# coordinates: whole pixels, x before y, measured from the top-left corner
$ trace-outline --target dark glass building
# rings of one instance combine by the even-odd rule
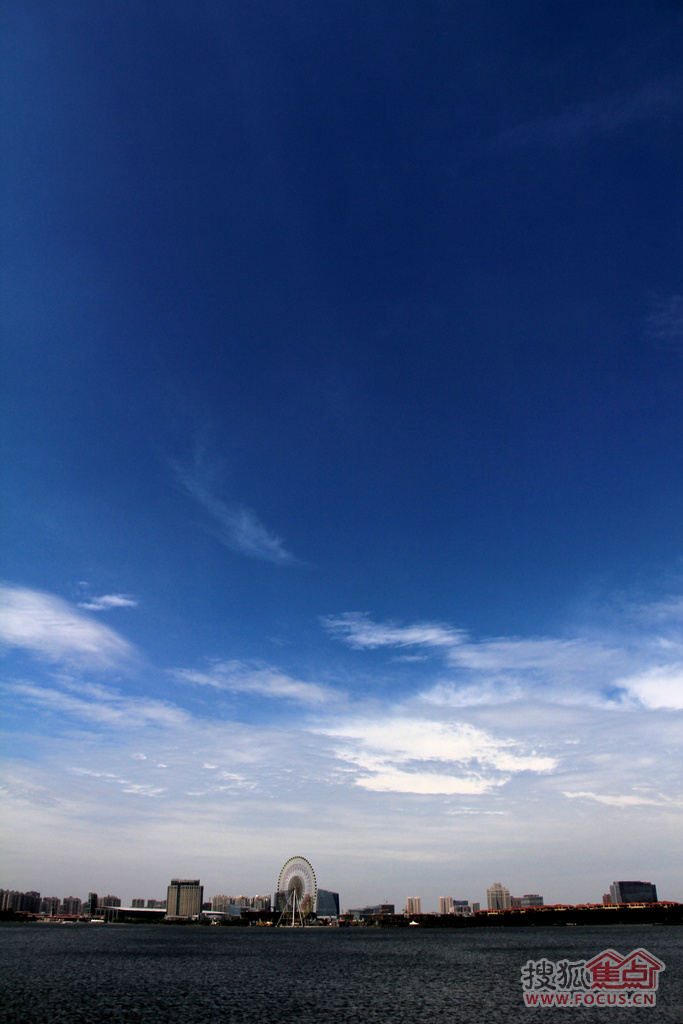
[[[364,920],[371,917],[395,916],[395,904],[384,903],[377,905],[350,909],[346,912],[356,920]]]
[[[338,893],[322,889],[317,889],[317,895],[315,912],[318,917],[338,917],[340,913],[340,905]]]
[[[648,882],[636,881],[635,880],[627,881],[614,881],[610,887],[610,895],[612,904],[653,903],[657,902],[657,895],[656,886]]]

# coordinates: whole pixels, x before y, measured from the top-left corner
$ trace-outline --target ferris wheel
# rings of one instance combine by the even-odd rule
[[[280,914],[278,925],[303,926],[307,917],[315,910],[317,887],[315,872],[309,861],[305,857],[295,856],[287,860],[280,872],[277,887],[277,901]]]

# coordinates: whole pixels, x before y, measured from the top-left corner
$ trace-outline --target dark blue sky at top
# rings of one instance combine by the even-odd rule
[[[544,632],[593,595],[647,587],[681,572],[683,439],[680,337],[656,320],[681,290],[681,5],[667,2],[625,3],[38,3],[27,1],[4,8],[3,162],[5,579],[73,598],[78,581],[140,597],[139,615],[116,623],[159,660],[256,654],[267,636],[294,644],[304,665],[320,641],[317,616],[359,609],[384,618],[445,620],[481,635]],[[250,509],[299,561],[287,566],[250,558],[222,546],[169,468],[198,462],[219,498]]]

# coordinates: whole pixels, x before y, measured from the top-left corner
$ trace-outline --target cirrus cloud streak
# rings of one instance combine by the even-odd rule
[[[232,550],[252,558],[284,566],[297,564],[297,559],[285,547],[281,538],[267,529],[250,509],[244,506],[227,502],[216,496],[207,479],[208,474],[202,467],[199,457],[194,468],[187,468],[172,460],[168,460],[177,480],[186,492],[219,526],[218,536],[223,544]]]
[[[214,664],[208,672],[188,670],[178,670],[173,673],[177,680],[195,685],[207,686],[234,693],[242,693],[305,704],[318,705],[341,699],[341,694],[330,687],[297,679],[268,665],[251,664],[235,660],[228,662]]]

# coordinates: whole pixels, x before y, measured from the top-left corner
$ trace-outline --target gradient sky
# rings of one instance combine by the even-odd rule
[[[58,895],[100,893],[162,898],[171,876],[201,877],[206,894],[272,892],[285,859],[305,855],[345,906],[420,895],[428,911],[442,894],[482,901],[492,881],[557,902],[598,900],[616,878],[653,880],[661,897],[682,899],[683,525],[683,140],[682,7],[672,2],[318,0],[125,2],[7,0],[3,17],[2,199],[2,645],[5,833],[0,885]]]

